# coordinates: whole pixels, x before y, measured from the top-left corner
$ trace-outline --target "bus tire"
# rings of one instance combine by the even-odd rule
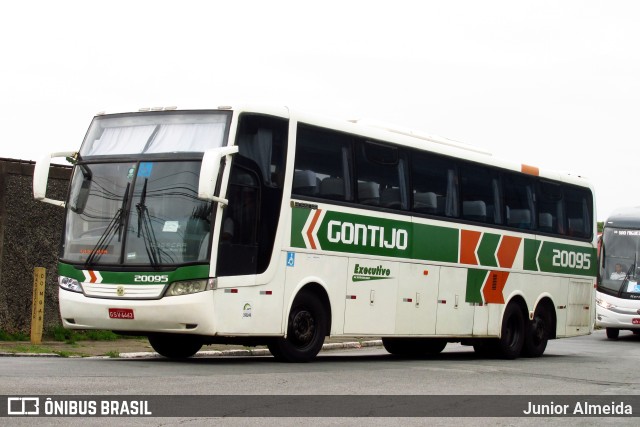
[[[188,335],[170,334],[159,334],[148,336],[148,339],[153,349],[162,356],[173,359],[182,359],[190,357],[196,354],[201,348],[203,344],[201,340],[197,337]]]
[[[385,349],[391,354],[403,357],[418,357],[435,355],[441,353],[447,344],[447,340],[436,338],[427,338],[423,339],[417,338],[382,338],[382,342]]]
[[[498,355],[505,359],[515,359],[521,354],[525,340],[525,325],[524,316],[520,307],[517,303],[512,303],[508,304],[505,310],[502,323],[501,336],[497,341],[497,345]]]
[[[619,329],[613,328],[606,328],[606,332],[607,338],[612,339],[618,339],[620,331]]]
[[[535,310],[533,319],[527,323],[526,328],[525,340],[523,350],[523,355],[529,357],[540,357],[545,351],[548,341],[552,324],[548,311],[544,307],[540,306]]]
[[[327,321],[324,307],[317,297],[309,292],[302,292],[295,299],[289,314],[287,334],[287,338],[276,338],[268,343],[268,347],[273,356],[279,361],[296,363],[312,361],[322,348],[327,331]]]

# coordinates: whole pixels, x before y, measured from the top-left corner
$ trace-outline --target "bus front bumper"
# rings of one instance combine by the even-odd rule
[[[59,289],[59,295],[60,313],[64,327],[70,329],[100,329],[116,331],[185,333],[192,334],[215,335],[214,320],[214,310],[213,291],[208,291],[153,300],[109,299],[91,298],[79,293]]]
[[[598,292],[596,295],[596,327],[614,328],[621,329],[640,329],[640,301],[636,300],[629,300],[616,298]]]

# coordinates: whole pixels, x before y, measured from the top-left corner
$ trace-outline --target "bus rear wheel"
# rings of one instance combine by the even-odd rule
[[[533,319],[527,325],[524,345],[523,350],[523,354],[528,357],[540,357],[544,352],[547,345],[552,324],[548,311],[543,307],[538,307],[535,311]]]
[[[506,308],[503,316],[501,336],[496,342],[496,349],[499,356],[505,359],[515,359],[520,355],[524,345],[525,339],[525,325],[524,316],[520,307],[517,303],[511,302]]]
[[[277,360],[285,362],[308,362],[315,358],[322,348],[327,331],[327,321],[324,307],[312,293],[304,292],[296,296],[289,315],[288,322],[287,337],[275,339],[268,343],[269,350]]]
[[[165,357],[175,359],[182,359],[190,357],[196,354],[201,348],[203,344],[201,340],[197,337],[188,335],[167,334],[148,335],[148,339],[153,349],[159,354]]]
[[[385,349],[391,354],[404,357],[416,357],[436,355],[443,351],[447,344],[447,340],[436,338],[427,338],[423,339],[419,338],[382,338],[382,342]]]

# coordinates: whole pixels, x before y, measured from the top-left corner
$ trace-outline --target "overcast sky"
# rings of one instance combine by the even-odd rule
[[[496,156],[549,169],[568,171],[589,177],[595,185],[598,220],[604,220],[615,207],[639,205],[640,79],[640,1],[523,1],[513,0],[331,1],[167,1],[163,0],[57,1],[22,0],[0,3],[0,157],[35,160],[44,152],[78,148],[93,114],[156,106],[213,107],[241,102],[282,105],[339,118],[368,118],[447,137],[486,149]]]

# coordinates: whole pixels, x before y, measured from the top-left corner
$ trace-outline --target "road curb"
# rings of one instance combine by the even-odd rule
[[[80,356],[65,356],[55,353],[22,353],[0,352],[0,357],[62,357],[73,358],[96,359],[101,359],[120,358],[125,359],[148,358],[163,357],[155,352],[138,352],[120,353],[118,357],[106,356],[90,356],[86,357]],[[217,351],[219,350],[206,350],[198,352],[194,357],[196,358],[203,357],[244,356],[270,356],[271,354],[268,349],[236,349]],[[328,343],[323,345],[322,351],[327,351],[343,349],[353,349],[382,346],[382,340],[373,340],[369,341],[336,343]]]

